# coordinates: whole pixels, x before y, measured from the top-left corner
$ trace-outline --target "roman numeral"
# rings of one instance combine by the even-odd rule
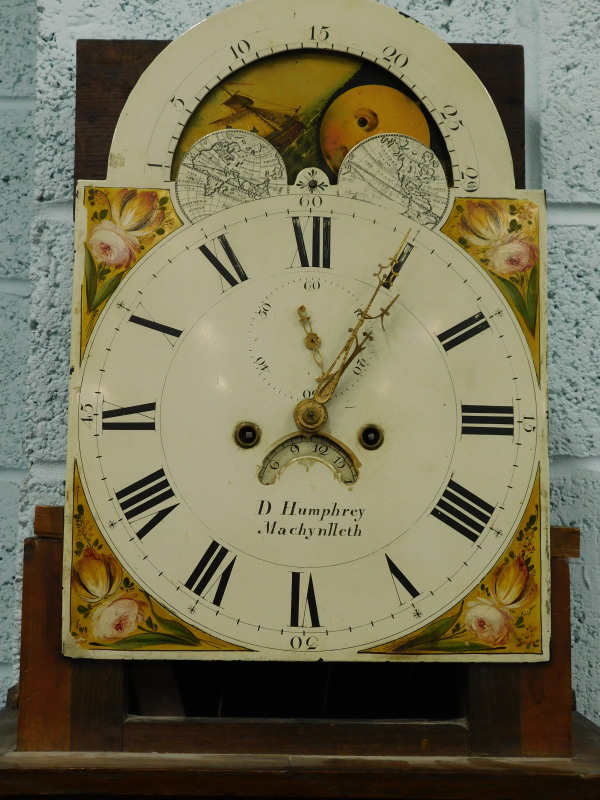
[[[126,407],[117,407],[102,411],[102,427],[103,431],[110,430],[155,430],[155,420],[154,416],[157,403],[153,402]],[[142,420],[136,419],[136,417],[144,417],[147,419]]]
[[[448,351],[480,333],[491,327],[481,311],[455,325],[437,336],[445,351]]]
[[[146,512],[152,512],[150,517],[140,530],[136,531],[136,535],[141,539],[157,526],[161,521],[180,504],[176,503],[165,508],[157,508],[164,502],[175,496],[162,468],[114,493],[128,521],[143,519],[149,516]]]
[[[215,592],[213,597],[212,604],[220,607],[236,560],[235,555],[227,565],[222,565],[230,551],[213,540],[186,582],[185,586],[199,596],[205,597],[216,584]]]
[[[305,627],[307,612],[310,619],[310,627],[320,627],[317,605],[313,582],[311,573],[308,576],[308,583],[306,588],[306,592],[302,594],[301,582],[303,573],[297,572],[292,572],[290,627]]]
[[[239,282],[249,279],[224,234],[217,237],[229,262],[235,273],[235,277],[230,271],[208,247],[207,245],[200,246],[199,249],[211,264],[224,279],[228,282],[231,287],[235,287]]]
[[[479,535],[484,529],[494,511],[494,507],[460,485],[451,479],[438,502],[430,514],[473,542],[477,541]]]
[[[414,245],[407,243],[401,251],[397,258],[391,266],[391,270],[383,283],[384,288],[390,289],[405,263],[414,248]]]
[[[392,576],[403,588],[407,592],[408,592],[414,600],[420,593],[414,586],[406,576],[390,558],[386,555],[387,565]],[[402,603],[397,587],[396,589],[400,603]]]
[[[310,228],[312,229],[312,240],[309,259],[306,241],[299,217],[292,217],[293,228],[301,267],[319,267],[330,268],[331,240],[331,217],[314,217],[308,221],[305,227],[305,231]]]
[[[501,435],[514,436],[514,406],[498,406],[468,405],[462,404],[462,424],[461,433],[469,435]]]
[[[131,315],[128,321],[149,329],[154,330],[163,334],[177,338],[184,332],[180,330],[154,321],[137,315]]]

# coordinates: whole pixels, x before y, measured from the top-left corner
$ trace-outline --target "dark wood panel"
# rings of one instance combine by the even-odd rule
[[[130,92],[145,69],[151,62],[167,45],[167,41],[141,41],[79,40],[77,44],[76,89],[76,130],[74,180],[82,179],[102,180],[106,177],[108,157],[113,134],[120,113]]]
[[[527,756],[570,756],[572,752],[572,736],[571,727],[572,705],[571,676],[570,585],[569,566],[566,560],[553,558],[551,565],[552,596],[551,619],[551,661],[544,663],[523,665],[521,672],[521,754]]]
[[[243,720],[205,719],[172,720],[132,717],[127,720],[124,730],[123,749],[130,752],[232,753],[261,754],[281,752],[291,755],[370,756],[429,756],[467,756],[467,724],[463,721],[446,723],[374,721],[352,722],[247,719]]]
[[[19,704],[19,719],[16,744],[20,750],[70,750],[70,721],[71,663],[61,656],[61,608],[62,540],[35,537],[26,540],[24,546],[23,585]]]
[[[199,755],[140,753],[130,754],[8,753],[0,757],[0,795],[19,797],[137,797],[195,797],[210,798],[238,796],[256,798],[396,798],[400,800],[527,800],[597,800],[600,795],[600,729],[575,714],[576,759],[491,758],[347,757],[268,755]]]
[[[476,663],[469,666],[468,689],[468,710],[470,749],[470,755],[501,756],[520,756],[520,665],[505,663]]]

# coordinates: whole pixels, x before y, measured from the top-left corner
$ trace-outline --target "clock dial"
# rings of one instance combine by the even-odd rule
[[[530,420],[541,422],[544,409],[527,343],[503,296],[481,266],[441,234],[373,203],[339,196],[331,189],[314,196],[296,193],[244,203],[183,228],[156,247],[124,279],[93,332],[81,370],[78,407],[94,409],[79,422],[78,461],[83,487],[102,534],[129,574],[179,619],[263,657],[347,658],[392,638],[410,633],[455,605],[497,563],[525,510],[542,455]],[[383,283],[364,322],[365,347],[345,369],[327,403],[328,421],[316,434],[299,433],[292,416],[299,400],[313,398],[319,378],[334,360],[378,285],[378,265],[383,265]],[[310,318],[310,334],[317,335],[322,367],[307,344],[300,306]],[[388,309],[382,328],[379,308]]]
[[[480,81],[456,53],[423,25],[380,4],[368,2],[357,3],[348,15],[346,0],[306,0],[301,4],[271,0],[250,0],[203,22],[179,38],[154,61],[132,92],[117,125],[110,156],[108,178],[116,185],[146,185],[178,178],[181,168],[187,176],[197,140],[209,132],[231,128],[254,132],[276,146],[285,162],[291,182],[306,165],[323,168],[333,180],[347,153],[366,137],[381,133],[407,134],[432,149],[444,166],[448,183],[466,194],[480,190],[495,195],[514,187],[512,162],[506,137],[495,107]]]

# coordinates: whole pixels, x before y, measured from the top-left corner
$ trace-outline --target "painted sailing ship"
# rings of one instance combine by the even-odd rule
[[[306,128],[297,115],[301,107],[287,109],[293,113],[288,113],[258,107],[254,103],[254,99],[237,91],[233,92],[224,87],[228,96],[221,104],[232,110],[225,116],[212,121],[210,125],[216,130],[234,128],[256,133],[260,135],[280,150],[292,143],[301,135]]]

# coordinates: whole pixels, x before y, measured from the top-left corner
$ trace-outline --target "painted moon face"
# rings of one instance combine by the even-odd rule
[[[330,168],[337,173],[344,158],[351,148],[366,138],[379,133],[399,133],[408,135],[429,147],[430,135],[426,119],[418,104],[399,91],[390,87],[379,85],[364,85],[349,90],[334,100],[326,112],[321,123],[320,140],[323,155]]]

